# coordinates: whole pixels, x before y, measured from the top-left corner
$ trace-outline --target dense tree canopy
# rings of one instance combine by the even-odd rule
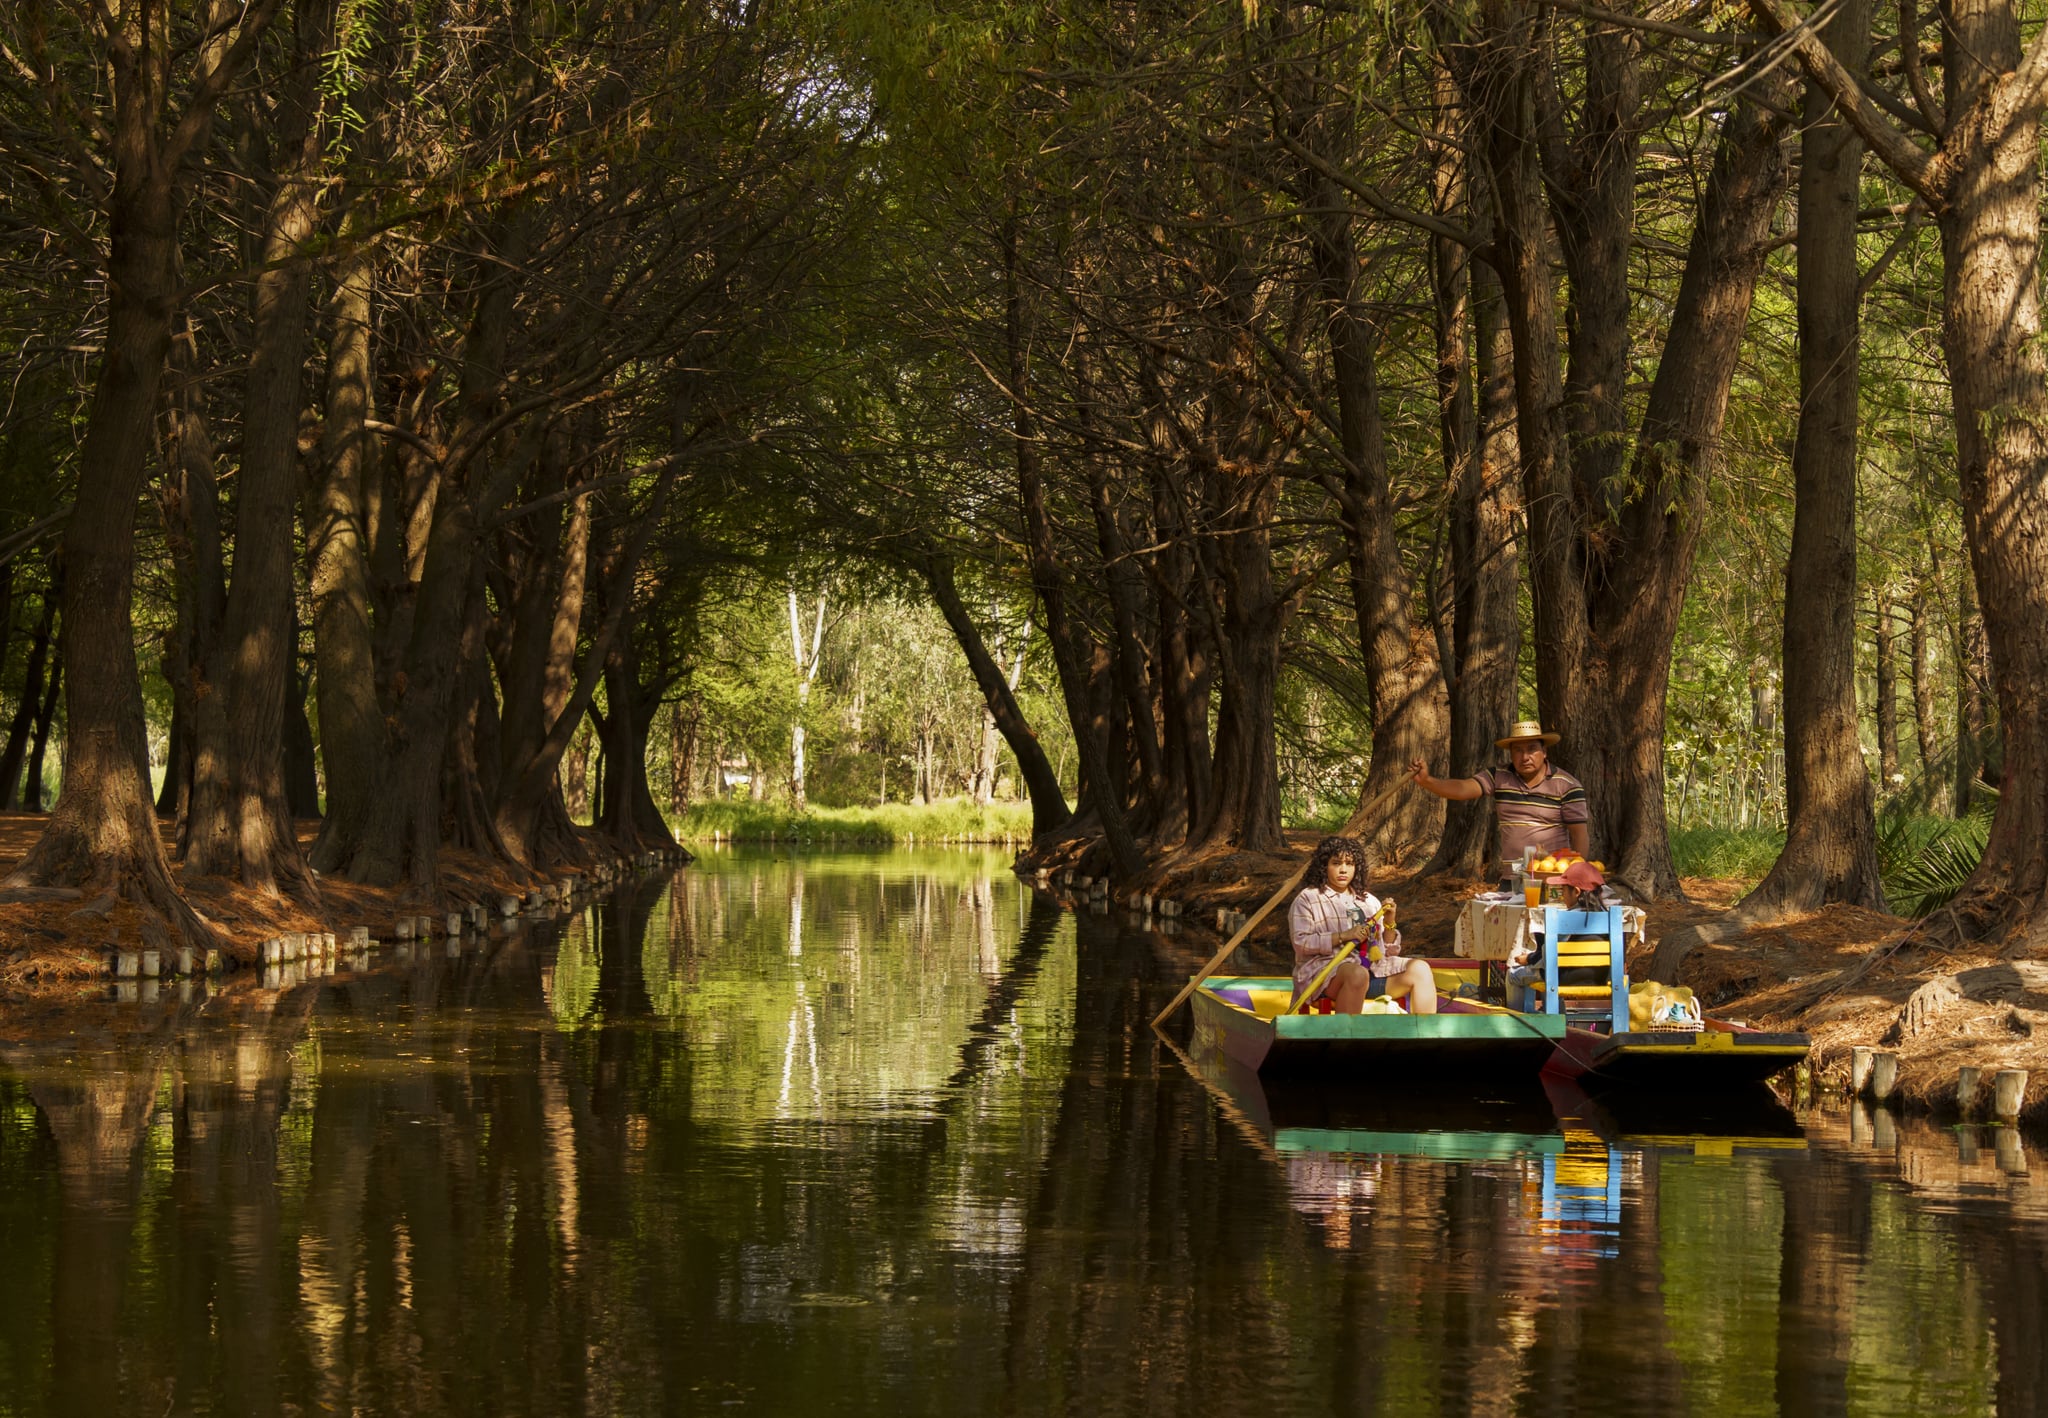
[[[1455,776],[1491,763],[1500,725],[1540,714],[1593,801],[1596,852],[1645,897],[1677,893],[1673,823],[1785,826],[1784,854],[1743,910],[1757,917],[1838,899],[1877,905],[1887,821],[1975,812],[1982,861],[1939,929],[1971,936],[2048,930],[2048,392],[2039,343],[2039,120],[2048,74],[2038,17],[2009,0],[1915,7],[1621,6],[1442,0],[1388,10],[1242,0],[1120,7],[973,0],[381,5],[372,0],[32,0],[0,16],[0,301],[9,397],[0,412],[0,799],[55,809],[14,886],[90,885],[148,903],[172,931],[205,935],[168,872],[157,816],[173,819],[186,870],[313,901],[323,874],[434,894],[445,846],[539,873],[582,858],[593,838],[665,842],[677,809],[726,791],[806,802],[1025,798],[1042,841],[1090,841],[1122,878],[1283,843],[1283,825],[1366,812],[1381,856],[1471,875],[1492,852],[1486,814],[1412,789],[1411,760]],[[309,855],[292,824],[323,819]]]

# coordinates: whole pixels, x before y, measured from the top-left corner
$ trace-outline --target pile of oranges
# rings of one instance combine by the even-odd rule
[[[1575,862],[1585,859],[1575,852],[1566,852],[1561,854],[1540,856],[1531,863],[1531,874],[1546,876],[1562,874]],[[1604,871],[1604,864],[1596,860],[1589,863],[1597,870]]]

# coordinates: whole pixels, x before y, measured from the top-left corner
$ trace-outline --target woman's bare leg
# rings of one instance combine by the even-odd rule
[[[1413,961],[1402,973],[1389,979],[1387,993],[1390,998],[1407,999],[1410,1012],[1416,1014],[1434,1014],[1438,1012],[1437,991],[1431,967],[1424,961]]]
[[[1348,959],[1339,965],[1328,988],[1338,1013],[1360,1013],[1370,987],[1372,977],[1369,971],[1355,961]]]

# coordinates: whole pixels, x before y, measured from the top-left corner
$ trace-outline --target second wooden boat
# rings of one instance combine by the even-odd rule
[[[1611,1086],[1685,1092],[1711,1092],[1757,1085],[1807,1057],[1811,1040],[1804,1033],[1761,1031],[1738,1023],[1708,1018],[1698,1032],[1644,1031],[1611,1032],[1575,1023],[1566,1030],[1547,1071],[1560,1077]]]
[[[1650,1028],[1655,985],[1644,985],[1645,999],[1632,998],[1626,967],[1621,907],[1579,912],[1554,905],[1544,908],[1541,936],[1552,944],[1545,952],[1542,977],[1528,986],[1540,1006],[1526,1017],[1570,1021],[1546,1072],[1595,1085],[1650,1089],[1665,1093],[1709,1093],[1757,1085],[1805,1057],[1811,1044],[1804,1033],[1761,1031],[1740,1023],[1699,1017],[1696,1007],[1683,1009],[1684,1019]],[[1565,970],[1594,980],[1575,984],[1563,979]]]

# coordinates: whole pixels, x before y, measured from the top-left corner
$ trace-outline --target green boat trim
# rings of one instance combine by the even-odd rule
[[[1566,1021],[1560,1016],[1530,1016],[1467,1000],[1446,1000],[1441,1013],[1287,1014],[1294,983],[1288,977],[1221,975],[1204,978],[1193,996],[1195,1039],[1198,1048],[1216,1047],[1254,1069],[1364,1071],[1398,1065],[1472,1071],[1540,1069],[1563,1035]]]
[[[1504,1162],[1526,1154],[1563,1154],[1567,1143],[1561,1133],[1410,1132],[1284,1127],[1274,1129],[1273,1146],[1280,1153],[1326,1153],[1386,1155],[1455,1162]]]

